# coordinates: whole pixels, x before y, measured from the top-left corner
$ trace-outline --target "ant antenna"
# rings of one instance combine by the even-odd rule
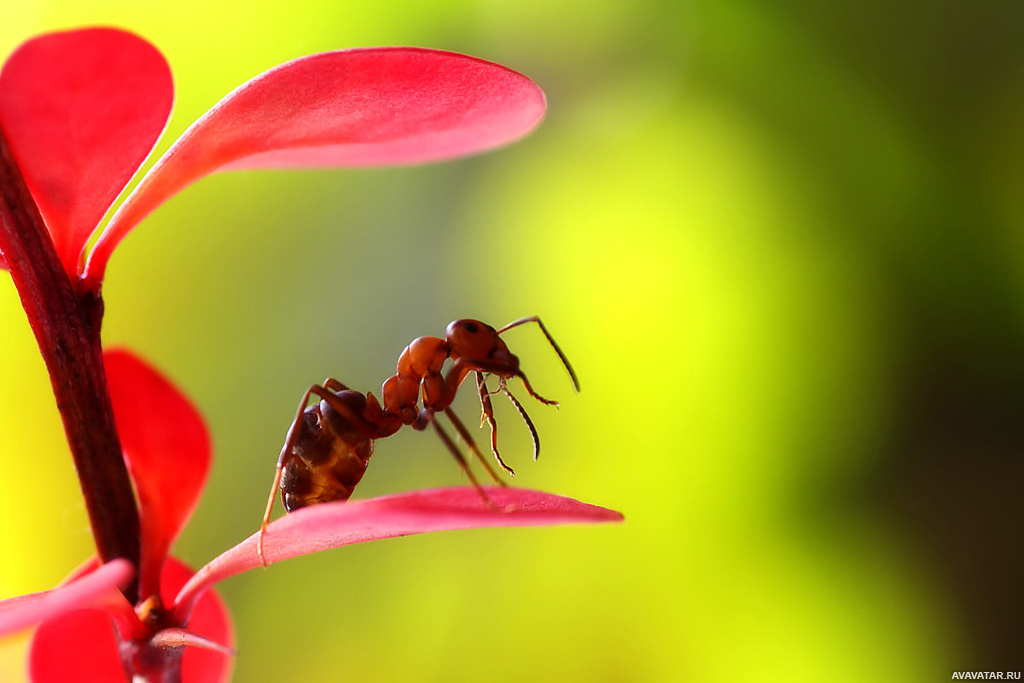
[[[537,323],[545,337],[556,352],[570,376],[576,391],[580,392],[580,386],[578,378],[568,359],[538,316],[530,316],[513,321],[498,330],[497,333],[499,335],[508,330],[523,324],[533,322]]]

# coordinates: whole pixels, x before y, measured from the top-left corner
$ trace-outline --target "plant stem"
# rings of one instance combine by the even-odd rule
[[[139,515],[130,479],[122,455],[104,370],[100,337],[103,303],[98,291],[78,293],[63,268],[38,209],[27,188],[4,133],[0,129],[0,245],[47,368],[82,489],[100,559],[104,562],[121,556],[139,566]],[[134,604],[134,587],[125,592]]]

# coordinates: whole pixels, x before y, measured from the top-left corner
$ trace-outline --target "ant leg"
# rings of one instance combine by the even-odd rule
[[[300,433],[304,413],[311,394],[319,387],[315,385],[306,390],[298,406],[296,416],[290,427],[276,465],[275,475],[260,529],[260,533],[257,543],[257,551],[262,567],[268,566],[264,553],[264,540],[276,497],[282,474],[283,463],[287,455],[291,452]]]
[[[415,421],[410,425],[418,431],[425,429],[428,423],[432,422],[434,417],[435,411],[424,406],[419,412]]]
[[[483,372],[477,371],[476,375],[478,394],[481,405],[481,412],[480,425],[481,429],[486,421],[492,428],[492,432],[496,430],[496,426],[493,422],[493,410],[490,400],[490,395],[498,392],[491,392],[486,385],[486,377]],[[492,437],[492,442],[497,440]]]
[[[531,322],[536,322],[544,335],[559,357],[570,376],[577,393],[580,389],[579,381],[575,372],[567,358],[538,316],[531,316],[516,320],[506,325],[497,331],[499,335],[510,329],[523,324]],[[552,403],[538,398],[531,389],[530,394],[546,403]],[[523,378],[525,384],[525,377]]]
[[[467,445],[472,454],[478,458],[495,482],[502,486],[507,485],[497,474],[478,448],[473,438],[462,422],[450,408],[445,408],[445,413],[456,429],[460,436]],[[509,467],[499,458],[499,462],[506,471],[513,477],[515,472]]]
[[[257,552],[261,564],[265,569],[268,565],[264,552],[264,539],[267,531],[267,527],[271,516],[282,474],[282,467],[279,459],[263,519],[257,543]]]
[[[257,543],[257,551],[262,566],[268,566],[264,553],[264,541],[281,478],[284,461],[292,451],[302,431],[305,410],[310,398],[314,394],[325,401],[334,409],[348,418],[355,424],[365,423],[362,416],[357,414],[348,406],[340,401],[335,394],[331,393],[330,388],[339,391],[345,389],[345,385],[332,378],[327,378],[324,383],[326,387],[318,385],[313,385],[306,390],[298,406],[296,416],[290,427],[277,462],[275,475],[260,529],[260,533]]]
[[[494,417],[492,404],[490,400],[490,393],[487,388],[485,378],[483,373],[477,372],[477,378],[478,394],[480,399],[482,412],[481,419],[481,425],[485,421],[489,424],[490,430],[491,449],[494,456],[505,470],[512,476],[514,476],[514,472],[511,467],[507,466],[499,454],[497,446],[497,426]]]
[[[538,460],[540,446],[538,433],[535,427],[522,404],[515,398],[507,388],[504,379],[502,379],[499,388],[502,393],[505,394],[518,411],[530,430],[534,446],[534,460]]]
[[[438,435],[447,447],[460,466],[466,474],[474,487],[478,492],[483,501],[490,505],[490,501],[483,488],[476,479],[469,467],[468,463],[456,445],[435,419],[432,423]]]
[[[367,434],[372,436],[373,432],[363,415],[355,411],[348,405],[341,401],[339,397],[331,391],[338,391],[347,390],[347,387],[336,380],[327,379],[327,383],[333,386],[326,388],[315,384],[310,388],[305,397],[308,402],[309,394],[314,394],[325,402],[334,410],[343,415],[355,426],[363,428]],[[304,409],[304,405],[300,410],[300,416]]]
[[[331,391],[337,392],[340,391],[349,390],[349,388],[338,380],[330,377],[327,377],[322,384],[322,387]]]

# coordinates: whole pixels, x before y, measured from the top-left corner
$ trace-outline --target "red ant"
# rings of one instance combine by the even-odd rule
[[[483,456],[466,427],[450,407],[462,383],[471,372],[475,372],[482,412],[481,425],[485,419],[490,427],[491,451],[503,469],[513,476],[514,472],[498,454],[496,428],[490,394],[500,392],[509,398],[528,426],[534,443],[534,460],[540,454],[538,433],[521,403],[510,392],[505,381],[519,376],[529,394],[541,403],[558,406],[557,402],[542,397],[535,392],[500,335],[510,329],[529,322],[536,322],[569,373],[575,388],[579,392],[579,381],[569,362],[537,315],[512,321],[498,330],[480,321],[465,319],[448,324],[445,338],[419,337],[407,346],[398,359],[397,372],[382,384],[382,403],[372,393],[362,394],[331,378],[305,391],[278,459],[275,476],[260,531],[257,551],[264,565],[263,542],[278,486],[287,512],[314,504],[348,499],[365,472],[376,440],[392,435],[405,424],[422,431],[430,423],[486,503],[487,496],[454,441],[433,417],[443,411],[472,454],[480,460],[496,483],[505,485]],[[498,376],[499,388],[492,393],[486,386],[486,375]],[[454,361],[446,376],[441,373],[442,367],[447,359]],[[316,395],[321,401],[307,408],[311,395]]]

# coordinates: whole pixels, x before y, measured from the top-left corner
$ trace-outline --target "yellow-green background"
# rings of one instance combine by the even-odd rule
[[[114,255],[105,284],[107,344],[127,344],[171,376],[194,400],[208,419],[217,449],[208,490],[175,552],[197,567],[256,529],[282,439],[304,387],[331,374],[364,391],[377,389],[407,342],[465,316],[495,323],[540,313],[577,367],[584,391],[577,396],[538,332],[525,327],[507,336],[539,392],[563,400],[560,412],[529,404],[543,440],[542,459],[532,464],[525,430],[508,406],[499,406],[502,445],[522,484],[624,510],[625,525],[441,533],[351,547],[251,572],[220,585],[237,625],[239,681],[940,681],[963,669],[1021,671],[1024,341],[1024,7],[1019,2],[864,2],[449,0],[438,2],[18,2],[4,0],[0,54],[42,30],[102,23],[134,29],[165,51],[179,93],[166,144],[241,81],[292,57],[350,46],[408,44],[458,50],[503,63],[534,77],[548,93],[550,112],[538,132],[508,150],[442,165],[390,170],[236,173],[203,180],[148,218]],[[0,502],[0,598],[50,587],[91,553],[91,536],[43,367],[12,285],[0,282]],[[462,481],[459,471],[433,435],[409,432],[381,441],[359,497]],[[0,680],[20,679],[25,636],[0,644]],[[462,398],[458,410],[474,422],[474,401]]]

